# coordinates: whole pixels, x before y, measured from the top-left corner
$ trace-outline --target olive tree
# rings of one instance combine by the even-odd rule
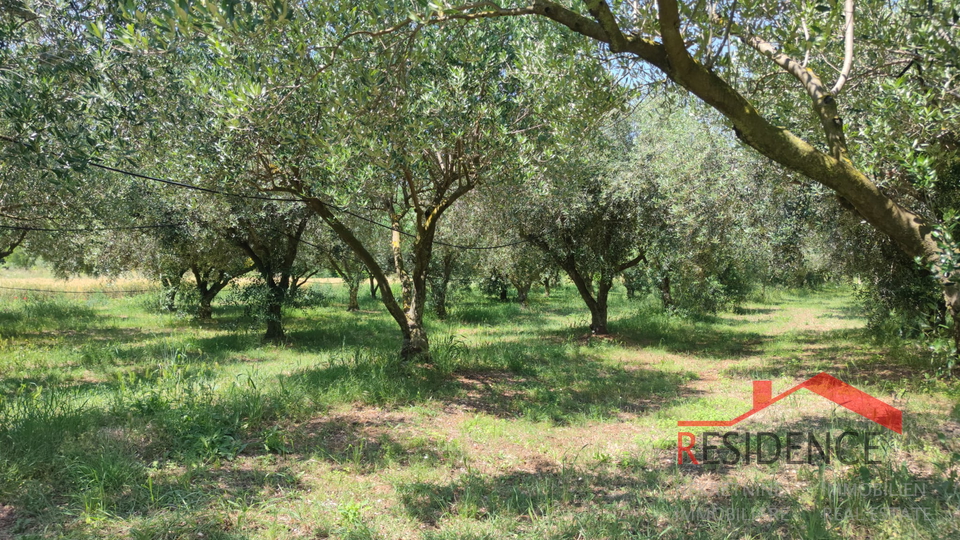
[[[608,334],[608,298],[617,277],[625,271],[645,261],[647,248],[644,230],[655,226],[659,218],[654,208],[656,195],[650,184],[622,174],[622,145],[631,143],[607,131],[589,141],[592,152],[574,152],[544,168],[541,175],[526,182],[523,191],[504,194],[510,198],[514,220],[511,225],[533,246],[540,250],[570,278],[591,314],[590,331],[597,335]]]
[[[194,4],[169,16],[169,26],[154,29],[159,43],[174,26],[177,37],[166,45],[195,60],[187,78],[195,95],[214,102],[212,125],[226,129],[218,132],[221,161],[255,179],[262,190],[290,193],[302,199],[355,253],[379,285],[383,303],[400,328],[403,338],[401,351],[405,358],[429,353],[424,319],[429,270],[439,225],[458,200],[480,186],[496,180],[534,154],[545,155],[552,141],[596,106],[611,107],[610,77],[597,62],[574,62],[571,56],[580,47],[551,25],[533,26],[505,20],[486,27],[458,24],[448,30],[422,25],[406,36],[359,33],[350,39],[340,35],[394,11],[388,4],[380,15],[311,3],[274,6],[251,5],[227,15],[210,4]],[[392,227],[392,265],[386,268],[348,221],[357,213]],[[401,298],[395,298],[386,275],[392,271],[401,283]],[[590,88],[597,97],[586,105],[579,97]],[[139,23],[147,29],[153,22],[143,17]]]
[[[918,258],[933,268],[954,321],[954,336],[960,341],[960,290],[954,241],[943,233],[943,222],[914,208],[905,200],[883,187],[883,176],[869,166],[870,153],[858,156],[858,147],[849,143],[852,133],[866,125],[889,126],[893,133],[900,129],[890,113],[903,105],[893,99],[873,108],[850,107],[871,94],[870,84],[856,84],[869,79],[892,81],[903,77],[911,66],[924,75],[912,83],[922,96],[920,103],[908,103],[907,114],[923,117],[930,110],[950,110],[948,124],[941,136],[922,139],[924,144],[943,147],[956,146],[956,104],[960,94],[954,60],[960,49],[960,33],[950,6],[931,2],[743,2],[738,0],[689,3],[667,0],[649,2],[590,0],[574,6],[547,0],[535,0],[502,6],[492,2],[432,5],[415,9],[415,16],[391,21],[391,30],[428,21],[439,24],[455,19],[466,20],[512,17],[547,19],[595,42],[618,59],[624,69],[634,68],[638,82],[664,81],[720,112],[741,141],[784,168],[803,175],[836,193],[846,206],[887,237],[909,257]],[[922,170],[926,148],[904,167]],[[844,115],[859,122],[852,130],[844,124]]]

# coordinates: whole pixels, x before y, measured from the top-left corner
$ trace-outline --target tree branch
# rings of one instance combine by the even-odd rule
[[[638,256],[622,264],[614,269],[614,274],[618,274],[628,269],[633,267],[642,262],[646,262],[645,252],[641,252]]]
[[[848,78],[852,67],[854,48],[854,0],[845,0],[844,6],[845,24],[844,49],[844,58],[843,65],[837,80],[833,87],[831,88],[830,93],[836,95],[840,92]]]
[[[812,101],[813,108],[818,117],[829,147],[831,156],[839,160],[849,162],[847,146],[843,129],[842,120],[839,115],[836,100],[831,92],[813,70],[804,66],[791,57],[777,50],[772,44],[761,38],[734,27],[733,33],[746,44],[769,59],[797,79]]]
[[[588,0],[586,3],[589,11],[603,29],[609,40],[610,50],[613,52],[621,52],[626,50],[627,45],[627,41],[620,28],[609,6],[605,0]]]
[[[7,247],[0,249],[0,261],[1,261],[11,254],[25,239],[28,231],[23,230],[18,237],[11,242],[7,244]]]

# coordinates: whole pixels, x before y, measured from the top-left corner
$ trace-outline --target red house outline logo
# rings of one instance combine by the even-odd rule
[[[902,411],[824,372],[821,372],[808,380],[772,398],[772,382],[768,380],[753,380],[753,408],[740,416],[728,421],[678,421],[678,426],[683,427],[699,426],[703,427],[724,426],[732,426],[801,389],[805,388],[872,421],[902,435]]]

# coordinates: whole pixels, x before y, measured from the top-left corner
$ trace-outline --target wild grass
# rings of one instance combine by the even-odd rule
[[[734,312],[696,320],[673,317],[649,301],[629,302],[616,290],[609,339],[587,336],[584,312],[572,288],[556,288],[549,299],[535,294],[529,309],[464,293],[445,321],[430,319],[433,363],[401,363],[396,354],[400,335],[376,300],[362,297],[360,313],[347,313],[345,290],[325,283],[330,305],[287,313],[289,343],[266,346],[233,307],[217,308],[213,325],[153,311],[137,296],[0,294],[0,537],[43,538],[245,539],[250,538],[945,538],[959,534],[960,392],[955,381],[942,379],[908,346],[877,346],[866,337],[843,288],[798,295],[784,290]],[[693,466],[676,464],[677,420],[732,418],[750,408],[752,379],[771,379],[776,393],[824,370],[904,410],[904,436],[881,436],[880,464]],[[796,394],[742,426],[752,431],[873,429],[862,418],[804,394]],[[30,283],[30,275],[21,274],[17,286]]]

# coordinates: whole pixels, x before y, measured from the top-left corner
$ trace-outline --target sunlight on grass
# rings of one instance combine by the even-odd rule
[[[922,377],[923,366],[905,349],[882,349],[865,339],[844,290],[804,295],[781,294],[769,302],[695,321],[672,316],[645,302],[627,302],[619,290],[612,300],[611,338],[585,337],[583,310],[572,288],[557,288],[549,299],[534,296],[530,309],[465,294],[444,321],[428,320],[434,355],[432,364],[403,363],[395,356],[400,333],[375,299],[362,298],[361,313],[346,313],[343,290],[327,284],[330,306],[289,312],[289,344],[263,345],[258,332],[228,308],[216,312],[212,325],[152,311],[138,298],[4,297],[0,336],[0,507],[12,512],[11,533],[42,538],[503,538],[672,538],[783,537],[939,538],[957,528],[957,426],[960,395],[954,382]],[[771,380],[777,393],[820,371],[829,372],[905,410],[905,436],[884,439],[879,466],[802,467],[782,465],[694,470],[676,466],[677,420],[726,420],[751,408],[752,380]],[[816,400],[806,391],[744,425],[743,429],[866,429],[860,416]],[[841,482],[864,481],[923,487],[909,502],[897,491],[874,497],[839,497],[829,491]],[[717,508],[752,516],[748,521],[709,517]],[[920,507],[926,514],[918,518],[895,509]],[[747,497],[746,487],[777,486]]]

